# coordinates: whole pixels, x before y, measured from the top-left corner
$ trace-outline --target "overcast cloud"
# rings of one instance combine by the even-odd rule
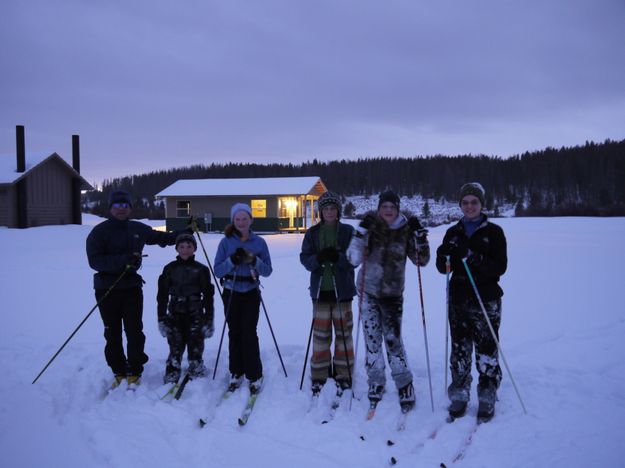
[[[0,6],[0,154],[15,154],[15,124],[26,125],[27,151],[55,151],[71,161],[71,134],[81,134],[82,173],[91,183],[110,177],[198,163],[299,161],[382,156],[481,154],[505,156],[546,147],[625,138],[625,0],[423,1],[316,0],[131,1],[3,0]]]

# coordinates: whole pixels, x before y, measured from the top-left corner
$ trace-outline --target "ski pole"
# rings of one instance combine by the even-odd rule
[[[218,280],[217,279],[211,263],[208,256],[201,237],[200,232],[197,226],[194,222],[193,227],[199,241],[207,262],[208,266],[213,277],[218,291],[220,296],[222,296],[222,291]]]
[[[236,282],[237,277],[236,270],[233,273],[233,286],[228,299],[228,303],[225,309],[225,316],[224,323],[222,329],[218,350],[215,363],[213,376],[213,380],[215,379],[220,355],[226,327],[230,311],[233,296],[234,292],[234,286]]]
[[[121,280],[123,277],[132,266],[128,263],[120,275],[111,286],[97,302],[75,329],[67,339],[53,356],[39,373],[33,381],[32,384],[35,384],[39,378],[46,370],[64,348],[82,326],[94,311],[98,307]]]
[[[362,323],[362,310],[364,297],[365,291],[364,293],[365,282],[366,266],[368,254],[368,249],[364,248],[363,257],[361,265],[360,281],[359,288],[359,298],[358,313],[357,330],[355,347],[354,356],[354,367],[357,360],[359,341],[360,331]],[[353,403],[350,399],[350,405]],[[352,398],[354,395],[352,390],[352,392]]]
[[[313,317],[312,317],[310,329],[305,357],[303,367],[299,389],[302,390],[306,367],[312,338],[314,325],[315,315],[315,309],[314,304],[318,303],[320,291],[321,283],[321,279],[320,277],[319,285],[316,298],[313,304]]]
[[[353,388],[353,376],[352,376],[347,346],[346,341],[342,310],[340,304],[336,283],[334,271],[332,275],[333,284],[336,300],[337,307],[339,314],[339,320],[343,341],[346,363],[347,361],[348,376],[351,390],[350,411],[354,395]]]
[[[450,302],[450,274],[451,268],[450,257],[448,254],[446,257],[446,319],[445,352],[445,359],[444,363],[445,377],[445,393],[447,392],[448,386],[448,361],[449,339],[449,324]]]
[[[433,413],[434,409],[433,395],[431,375],[430,364],[429,350],[427,334],[424,304],[422,285],[421,269],[420,268],[419,261],[417,261],[417,266],[419,289],[420,300],[422,316],[422,322],[423,328],[425,349],[426,353],[426,357],[428,376],[429,386],[431,401],[431,407]],[[415,242],[417,257],[419,257],[419,251],[418,247]]]
[[[283,369],[286,378],[288,378],[287,372],[281,355],[275,335],[265,306],[260,289],[260,282],[255,270],[251,267],[250,272],[252,277],[259,287],[257,288],[259,297],[265,316],[267,320],[272,337]]]
[[[501,356],[520,403],[525,414],[527,414],[527,411],[517,387],[509,367],[506,360],[495,331],[489,318],[470,269],[467,263],[467,259],[463,257],[462,261],[482,311],[496,345]]]

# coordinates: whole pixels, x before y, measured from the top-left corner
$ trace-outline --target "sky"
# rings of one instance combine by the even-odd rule
[[[0,156],[15,157],[15,125],[26,125],[26,151],[55,151],[71,162],[71,134],[80,134],[82,174],[89,182],[186,165],[234,162],[294,162],[392,156],[483,154],[506,157],[522,152],[625,137],[625,0],[535,0],[417,1],[323,0],[308,2],[294,0],[150,1],[4,0],[0,4]]]

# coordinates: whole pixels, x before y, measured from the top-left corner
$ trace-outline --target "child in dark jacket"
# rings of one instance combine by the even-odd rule
[[[187,349],[189,366],[188,371],[191,378],[206,376],[206,368],[203,362],[204,340],[214,334],[214,311],[213,304],[214,288],[211,282],[209,268],[195,260],[194,256],[197,246],[195,239],[192,234],[181,234],[176,239],[176,250],[178,254],[176,260],[166,265],[158,280],[157,309],[159,330],[162,336],[167,338],[170,349],[164,379],[165,383],[174,383],[179,380],[181,372],[181,363],[183,352]]]

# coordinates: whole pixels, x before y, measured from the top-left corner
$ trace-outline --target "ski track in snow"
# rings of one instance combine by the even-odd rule
[[[346,398],[331,423],[320,425],[335,392],[332,380],[323,388],[318,407],[307,414],[310,383],[305,379],[304,391],[298,391],[311,315],[307,273],[298,261],[302,235],[266,235],[274,265],[274,275],[263,280],[263,295],[289,376],[285,379],[263,313],[259,325],[265,385],[246,427],[236,424],[248,394],[246,385],[216,409],[227,379],[227,342],[222,351],[216,381],[211,379],[220,334],[206,341],[205,361],[211,376],[190,382],[180,401],[160,398],[168,388],[161,383],[168,349],[156,328],[156,280],[163,266],[176,256],[172,248],[147,247],[142,273],[144,279],[146,351],[150,357],[140,386],[135,393],[119,388],[102,398],[112,378],[104,361],[102,327],[97,310],[34,386],[31,381],[95,303],[84,247],[91,226],[59,226],[17,230],[0,228],[2,268],[0,272],[3,324],[0,330],[0,357],[4,366],[0,397],[0,467],[64,466],[68,467],[207,466],[382,467],[394,456],[398,466],[417,466],[518,467],[539,466],[557,467],[621,466],[625,451],[625,379],[625,309],[622,302],[622,266],[625,262],[625,248],[620,247],[625,236],[625,218],[516,218],[494,220],[505,229],[509,251],[509,270],[502,280],[504,292],[501,344],[529,414],[524,415],[505,368],[494,420],[479,427],[462,460],[451,463],[474,423],[477,407],[475,384],[467,415],[451,424],[440,425],[446,415],[447,400],[444,393],[445,277],[434,270],[433,260],[422,270],[436,412],[431,413],[424,353],[416,270],[408,265],[404,308],[403,335],[410,365],[414,373],[417,404],[402,433],[395,430],[400,408],[392,379],[387,375],[387,390],[372,422],[364,419],[368,407],[362,333],[355,373],[356,395],[351,412]],[[446,225],[430,230],[432,251],[440,244]],[[208,254],[213,257],[220,235],[203,235]],[[216,300],[216,330],[221,331],[223,311]],[[213,418],[205,428],[199,429],[199,417]],[[432,430],[440,426],[436,439],[427,439]],[[99,220],[86,215],[88,225]],[[196,258],[205,263],[201,249]]]

